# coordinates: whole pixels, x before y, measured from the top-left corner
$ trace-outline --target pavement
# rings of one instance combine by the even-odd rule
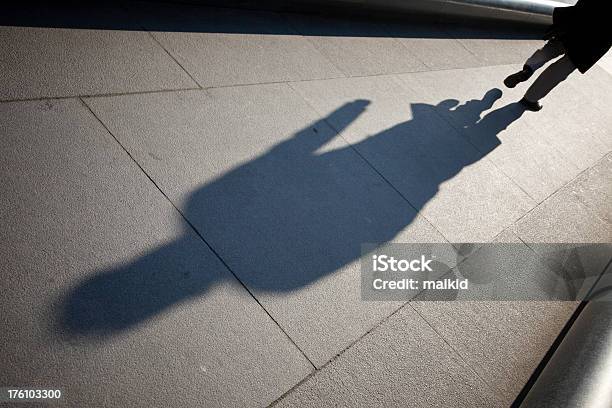
[[[505,90],[501,81],[543,42],[525,31],[384,20],[367,20],[145,2],[139,5],[104,5],[94,13],[79,9],[88,18],[67,19],[66,10],[32,10],[0,27],[1,219],[0,386],[61,388],[64,396],[57,406],[310,406],[495,407],[510,406],[574,310],[576,302],[368,302],[360,300],[360,245],[369,242],[514,242],[535,258],[529,242],[612,243],[612,61],[609,56],[585,75],[575,75],[547,97],[540,113],[524,112],[516,103],[527,85]]]

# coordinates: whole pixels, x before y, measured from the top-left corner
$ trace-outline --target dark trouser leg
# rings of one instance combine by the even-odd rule
[[[565,49],[561,41],[553,39],[549,41],[541,48],[536,51],[525,63],[522,70],[510,75],[504,80],[504,84],[509,88],[513,88],[520,83],[528,80],[536,70],[540,68],[548,62],[555,58],[556,58],[565,53]]]
[[[568,77],[572,72],[576,70],[576,66],[572,62],[567,55],[547,67],[530,87],[525,94],[525,99],[531,102],[537,102],[548,94],[551,90]]]
[[[563,45],[559,40],[554,39],[547,42],[543,47],[539,49],[525,62],[525,66],[529,67],[534,71],[540,68],[548,62],[555,58],[559,57],[565,53],[565,49]]]

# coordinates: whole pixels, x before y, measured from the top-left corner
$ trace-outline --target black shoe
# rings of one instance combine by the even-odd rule
[[[507,77],[504,81],[505,86],[509,88],[514,88],[517,84],[525,81],[529,79],[533,74],[533,69],[528,66],[524,66],[522,70],[511,75]]]
[[[538,102],[534,102],[530,101],[523,97],[520,101],[521,105],[525,108],[530,111],[536,112],[541,110],[542,109],[542,105]]]

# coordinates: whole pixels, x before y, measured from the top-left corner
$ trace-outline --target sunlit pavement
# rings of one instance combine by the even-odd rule
[[[577,74],[548,96],[540,113],[522,112],[515,104],[528,85],[504,90],[502,80],[543,42],[524,32],[482,30],[457,26],[339,19],[293,14],[143,3],[135,6],[107,6],[83,20],[62,18],[65,10],[38,11],[12,26],[0,26],[1,219],[0,386],[62,388],[63,397],[56,406],[375,406],[413,406],[494,407],[511,404],[576,306],[574,302],[365,302],[360,299],[359,257],[362,242],[514,242],[527,246],[531,242],[612,242],[612,67],[608,56],[585,76]]]

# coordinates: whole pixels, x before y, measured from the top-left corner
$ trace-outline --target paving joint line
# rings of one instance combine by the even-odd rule
[[[190,88],[164,89],[157,90],[118,92],[91,94],[80,94],[61,96],[50,96],[26,98],[21,98],[6,100],[0,100],[0,104],[5,103],[31,102],[51,100],[60,100],[84,98],[113,97],[118,96],[143,95],[161,93],[166,93],[187,91],[202,90],[200,87],[194,87]]]
[[[484,152],[475,145],[469,138],[465,133],[463,129],[460,128],[455,124],[443,115],[438,112],[436,108],[432,108],[432,111],[448,125],[454,130],[458,137],[468,143],[480,156],[479,160],[486,160],[517,187],[528,197],[537,205],[537,200],[533,197],[521,186],[514,180],[501,168],[497,166],[497,164],[487,157],[488,153]],[[414,91],[408,87],[401,80],[399,85],[408,91]],[[471,69],[482,68],[483,67],[475,67]]]
[[[145,27],[144,28],[145,30],[153,40],[156,44],[158,44],[173,61],[179,66],[196,85],[201,89],[203,88],[202,86],[187,70],[170,52],[170,51],[166,49],[162,43],[156,38],[150,30]]]
[[[415,211],[415,218],[419,216],[426,220],[432,227],[438,233],[445,239],[448,244],[453,245],[443,233],[423,214],[411,203],[409,199],[392,184],[378,169],[357,150],[353,144],[349,141],[335,128],[333,124],[328,122],[326,118],[322,119],[357,155],[380,177]],[[286,84],[312,109],[315,114],[319,114],[315,108],[292,87],[290,83]]]
[[[278,84],[285,84],[307,82],[323,81],[343,79],[378,77],[423,73],[429,72],[461,71],[474,69],[491,67],[514,66],[518,64],[497,64],[471,67],[455,68],[449,68],[414,71],[404,71],[398,72],[348,76],[339,76],[319,78],[312,78],[291,80],[271,81],[225,85],[201,86],[194,80],[197,87],[190,87],[171,89],[163,89],[139,91],[111,92],[101,93],[48,96],[17,98],[4,100],[0,100],[0,104],[7,103],[64,99],[79,98],[111,97],[116,96],[126,96],[133,95],[188,91],[217,89],[263,85]]]
[[[533,211],[539,207],[556,194],[561,190],[569,185],[574,182],[585,173],[593,168],[601,162],[607,157],[610,152],[609,151],[590,166],[584,169],[577,174],[571,179],[564,184],[560,186],[546,197],[539,202],[535,206],[520,217],[515,220],[511,226],[514,225],[523,219]],[[593,214],[590,212],[589,210],[589,214]]]
[[[337,65],[326,55],[320,50],[316,46],[310,39],[311,36],[304,35],[299,29],[298,27],[292,24],[291,20],[287,15],[292,13],[284,12],[275,13],[278,17],[285,21],[285,23],[290,30],[292,30],[305,41],[312,46],[313,49],[326,61],[332,66],[338,70],[338,72],[342,74],[342,77],[336,77],[339,78],[346,78],[351,77],[341,67]],[[304,16],[304,14],[296,14],[299,15]],[[335,78],[328,78],[331,79],[337,79]]]
[[[458,38],[454,37],[453,37],[451,33],[445,29],[444,32],[448,34],[450,39],[451,38],[463,48],[478,61],[486,64],[487,63],[485,59],[476,54],[475,52],[468,48],[466,44]]]
[[[78,98],[84,106],[96,119],[118,144],[121,148],[170,204],[180,215],[187,224],[200,239],[233,276],[270,318],[287,338],[310,364],[316,371],[316,366],[299,346],[295,342],[281,326],[278,322],[256,297],[252,291],[247,286],[237,275],[228,264],[204,237],[190,220],[188,220],[184,213],[180,210],[155,181],[138,162],[114,134],[95,113],[92,109],[83,99]]]
[[[386,316],[357,338],[322,365],[319,369],[315,367],[315,371],[310,373],[274,401],[267,406],[269,407],[273,407],[292,392],[312,377],[318,372],[324,369],[335,361],[347,351],[371,333],[376,330],[392,317],[403,309],[409,302],[407,301],[398,306],[393,312]]]
[[[411,303],[411,301],[407,301],[393,312],[384,318],[371,329],[357,339],[318,369],[311,373],[287,391],[271,404],[270,407],[275,405],[303,383],[316,374],[316,372],[324,368],[353,346],[371,332],[379,327],[392,316],[397,313],[408,304],[463,362],[489,388],[498,399],[503,400],[503,396],[488,382],[481,377],[478,373],[464,358],[430,323]],[[421,216],[428,221],[437,232],[448,242],[448,238],[438,230],[434,224],[418,211],[410,201],[400,192],[348,141],[343,136],[331,123],[324,119],[325,123],[353,149],[372,169],[416,211],[417,215]],[[536,204],[525,214],[514,221],[495,236],[494,239],[513,226],[517,221],[540,205]],[[444,117],[432,109],[436,115],[450,125],[461,139],[465,140],[460,131]],[[310,103],[302,97],[302,99],[317,115],[318,113]],[[519,186],[516,186],[535,202],[537,201],[532,197]],[[302,96],[292,87],[290,82],[286,84],[300,97]],[[607,153],[589,168],[590,169],[606,157]],[[516,185],[514,181],[500,169],[498,170]],[[467,141],[477,151],[481,153],[472,143]],[[500,64],[504,66],[512,64]],[[498,167],[489,160],[496,168]],[[469,257],[468,255],[463,261]]]
[[[288,395],[294,390],[313,376],[319,371],[325,368],[369,334],[378,328],[407,305],[410,302],[408,301],[402,303],[399,307],[376,323],[368,330],[356,339],[330,359],[319,368],[315,367],[315,371],[310,373],[269,405],[270,407],[274,406]],[[332,129],[334,133],[342,139],[366,164],[369,167],[377,173],[392,189],[398,193],[403,200],[406,201],[415,212],[415,216],[421,216],[446,240],[449,245],[452,245],[446,238],[433,224],[417,211],[415,207],[375,168],[356,150],[354,146],[343,137],[334,126],[324,119],[325,123]],[[319,115],[315,108],[307,101],[292,87],[290,83],[287,83],[291,90],[306,103],[314,113]]]
[[[147,29],[150,35],[199,87],[167,90],[139,91],[133,92],[100,94],[46,97],[8,100],[0,101],[0,103],[6,103],[24,101],[40,101],[52,99],[73,99],[78,98],[82,103],[115,140],[125,152],[160,192],[165,197],[200,238],[245,289],[265,311],[268,315],[310,363],[316,369],[308,375],[271,404],[273,406],[301,384],[311,377],[318,371],[326,367],[362,339],[380,326],[408,304],[442,339],[461,359],[468,366],[473,369],[463,358],[431,325],[408,301],[404,303],[341,351],[319,368],[317,368],[265,308],[220,256],[149,175],[86,103],[83,98],[101,97],[184,91],[259,85],[279,83],[285,83],[290,86],[290,82],[297,82],[320,81],[347,78],[348,77],[339,77],[309,79],[290,81],[266,82],[246,84],[240,84],[203,88],[191,75],[165,48]],[[325,122],[377,173],[421,216],[426,219],[401,192],[396,189],[372,164],[359,153],[355,147],[342,136],[326,119]],[[607,156],[609,152],[590,166],[584,169],[568,182],[561,186],[518,219],[503,231],[507,230],[563,188],[599,163]],[[395,73],[387,73],[353,76],[349,76],[348,78],[363,78],[425,72],[464,70],[482,67],[470,67],[439,69],[433,69],[421,71],[411,71]],[[497,64],[495,65],[483,65],[487,67],[513,65],[515,64]],[[490,386],[478,373],[474,371],[479,378],[486,384]],[[330,61],[329,62],[341,72],[344,71]],[[448,123],[448,120],[437,112],[438,116]],[[427,221],[446,239],[428,219]],[[457,41],[469,51],[462,42]],[[521,188],[529,197],[533,198]],[[507,175],[500,169],[503,175]],[[478,150],[472,143],[467,141]],[[424,61],[420,61],[427,66]],[[449,123],[452,127],[456,129],[453,125]],[[458,39],[448,38],[454,40]]]
[[[298,27],[296,27],[286,15],[290,13],[277,13],[280,17],[286,21],[288,28],[292,30],[305,41],[321,56],[332,66],[338,70],[342,74],[344,78],[351,77],[344,69],[337,65],[332,61],[320,50],[316,46],[307,35],[300,31]]]
[[[513,234],[537,256],[539,260],[543,261],[544,259],[531,246],[528,242],[524,241],[522,237],[517,233],[514,232],[512,228],[520,221],[527,216],[533,211],[542,206],[545,202],[562,189],[568,186],[583,174],[598,165],[601,161],[606,160],[610,152],[606,153],[591,166],[583,170],[572,179],[565,184],[560,186],[552,193],[541,201],[502,230],[493,240],[505,232],[510,232]],[[579,204],[582,206],[589,215],[598,219],[607,224],[611,224],[608,221],[603,219],[589,209],[580,202]]]
[[[439,333],[433,325],[413,306],[411,302],[407,302],[410,306],[417,314],[442,340],[461,360],[483,383],[487,386],[500,401],[504,399],[503,397],[496,388],[482,377],[475,369],[475,368],[464,359],[463,355],[456,350],[446,339],[443,335]]]
[[[410,305],[413,310],[415,308],[410,304],[420,293],[424,293],[421,291],[410,300],[405,301],[387,316],[383,317],[380,321],[376,323],[369,329],[332,357],[319,368],[315,367],[315,371],[310,373],[269,405],[268,407],[271,407],[275,405],[291,393],[295,389],[312,377],[319,371],[324,369],[343,354],[354,346],[368,335],[380,327],[393,316],[398,313],[408,305]],[[456,266],[466,261],[471,254],[458,262]],[[485,382],[488,387],[490,385]],[[474,371],[472,367],[469,368]],[[441,337],[437,332],[436,334]]]

